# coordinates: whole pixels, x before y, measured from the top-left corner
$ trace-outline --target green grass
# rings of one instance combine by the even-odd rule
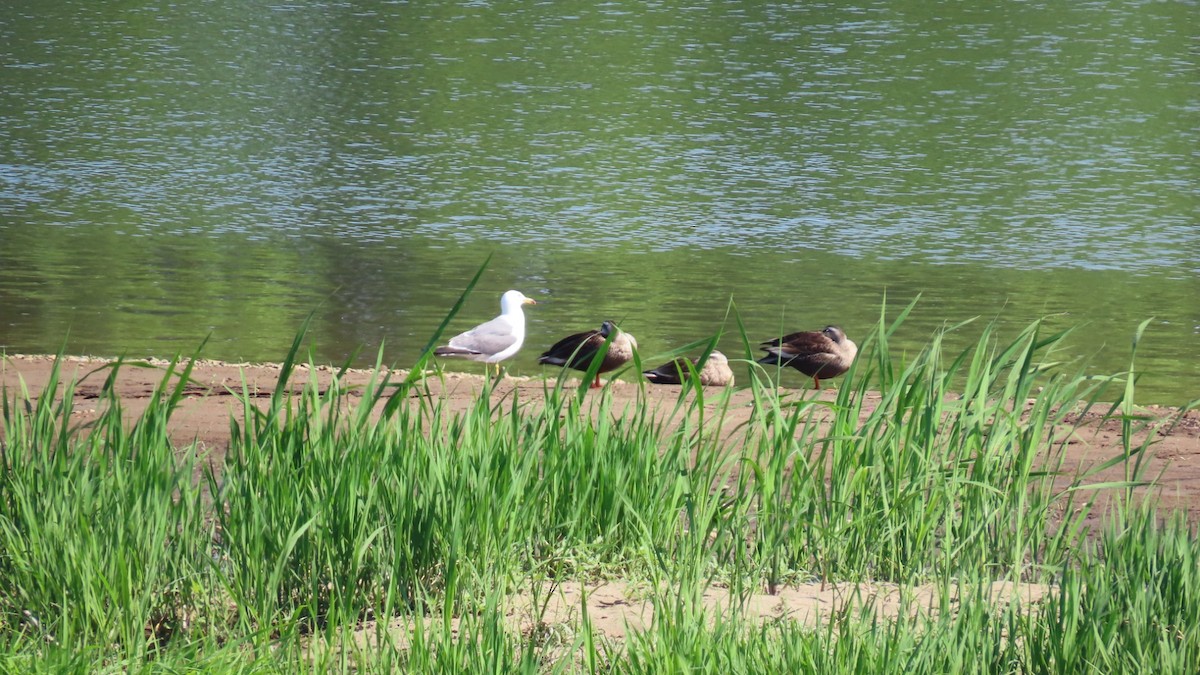
[[[901,325],[907,309],[895,320],[882,316],[832,403],[777,391],[774,372],[747,361],[738,378],[754,395],[752,419],[739,429],[722,429],[728,396],[686,388],[674,406],[614,408],[613,399],[546,380],[544,405],[483,392],[465,413],[423,393],[425,381],[378,378],[352,398],[340,376],[326,389],[294,377],[303,331],[285,359],[278,390],[263,409],[247,393],[225,462],[196,483],[197,450],[171,445],[166,429],[191,367],[171,364],[145,414],[126,426],[111,385],[121,363],[110,368],[99,417],[82,429],[73,425],[71,382],[51,382],[58,397],[3,391],[4,438],[0,460],[0,671],[281,672],[360,669],[369,672],[898,672],[1192,672],[1200,659],[1200,540],[1185,519],[1133,498],[1132,488],[1143,484],[1145,445],[1135,444],[1134,371],[1098,379],[1062,370],[1053,357],[1062,334],[1045,335],[1040,323],[1005,341],[988,330],[973,349],[947,355],[937,334],[924,351],[902,362],[889,353],[887,340]],[[868,607],[840,612],[812,629],[790,621],[752,622],[737,608],[719,615],[698,600],[706,584],[724,584],[739,596],[812,580],[934,584],[939,608],[884,619]],[[640,584],[655,607],[654,625],[619,644],[600,639],[585,616],[573,626],[520,632],[503,621],[506,596],[551,581],[617,578]],[[1101,484],[1063,463],[1069,412],[1104,411],[1124,424],[1125,451],[1100,467],[1125,466],[1123,480]],[[996,580],[1050,584],[1052,595],[1035,607],[990,601],[985,589]],[[1099,532],[1085,525],[1098,491],[1113,494]],[[394,619],[414,626],[401,640],[384,628]],[[868,415],[863,406],[871,391],[883,398]]]

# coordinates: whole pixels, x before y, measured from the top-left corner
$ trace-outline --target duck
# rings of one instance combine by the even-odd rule
[[[538,360],[539,364],[567,367],[586,372],[610,336],[613,336],[590,388],[600,388],[600,373],[610,372],[631,360],[638,345],[635,336],[620,330],[613,321],[604,321],[599,329],[574,334],[561,339],[541,355]]]
[[[495,364],[498,376],[500,372],[500,363],[516,354],[522,347],[525,337],[525,317],[523,309],[524,305],[537,305],[536,301],[517,290],[509,290],[502,294],[500,299],[501,311],[500,315],[484,323],[478,325],[451,338],[447,345],[435,348],[434,356],[462,358],[486,363],[490,373],[491,364]]]
[[[657,384],[682,384],[684,378],[688,377],[693,370],[699,368],[696,374],[700,384],[704,386],[725,386],[734,384],[734,375],[728,364],[728,359],[722,352],[714,350],[709,355],[703,367],[699,367],[699,359],[689,359],[685,357],[680,357],[659,367],[652,370],[644,371],[643,375],[651,382]]]
[[[830,325],[819,331],[805,331],[792,333],[760,344],[769,355],[760,359],[759,364],[789,366],[812,378],[816,389],[821,389],[820,380],[836,377],[845,373],[851,366],[857,354],[857,345],[847,337],[841,328]]]

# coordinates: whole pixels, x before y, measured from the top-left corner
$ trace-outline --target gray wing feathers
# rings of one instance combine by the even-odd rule
[[[451,347],[489,355],[496,354],[510,347],[516,342],[517,338],[511,324],[502,317],[498,317],[469,331],[460,334],[452,338],[447,344]]]

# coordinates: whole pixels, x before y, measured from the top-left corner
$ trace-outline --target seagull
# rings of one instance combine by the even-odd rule
[[[538,358],[540,364],[563,366],[586,372],[597,354],[603,347],[609,336],[613,336],[590,388],[600,388],[600,373],[609,372],[630,361],[637,346],[637,341],[632,335],[619,329],[613,321],[604,321],[598,331],[594,330],[571,335],[560,340]]]
[[[820,379],[839,376],[849,369],[857,353],[857,345],[847,337],[839,327],[827,326],[819,331],[798,332],[761,343],[762,349],[770,354],[757,361],[763,364],[789,366],[812,378],[816,389],[820,389]]]
[[[517,290],[508,290],[500,297],[501,313],[498,317],[455,336],[449,340],[448,346],[439,347],[433,352],[438,357],[459,357],[496,365],[497,376],[500,371],[499,363],[517,353],[523,343],[525,336],[525,318],[522,305],[537,303]]]
[[[696,372],[699,382],[702,386],[726,386],[734,383],[734,375],[728,364],[728,359],[722,352],[713,350],[710,354],[703,367]],[[643,373],[650,382],[657,384],[682,384],[683,380],[690,376],[691,370],[699,366],[699,360],[680,357],[655,369],[646,371]]]

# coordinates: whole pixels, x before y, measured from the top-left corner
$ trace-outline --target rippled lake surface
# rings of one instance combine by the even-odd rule
[[[753,340],[837,322],[852,338],[921,297],[892,344],[899,356],[914,354],[940,326],[981,316],[950,344],[964,346],[992,319],[1006,338],[1043,316],[1050,329],[1076,327],[1058,358],[1102,375],[1127,369],[1134,330],[1153,316],[1138,353],[1141,401],[1180,403],[1200,397],[1200,97],[1195,79],[1196,3],[793,3],[389,2],[321,3],[9,0],[0,14],[0,350],[142,356],[189,352],[210,334],[205,356],[236,360],[280,360],[304,317],[314,310],[313,351],[318,359],[371,361],[381,343],[389,363],[410,364],[485,258],[493,258],[452,332],[495,315],[500,291],[517,287],[541,303],[528,311],[530,338],[511,370],[534,375],[536,354],[565,334],[617,318],[651,355],[726,329],[722,349],[744,353],[728,312],[732,300]]]

